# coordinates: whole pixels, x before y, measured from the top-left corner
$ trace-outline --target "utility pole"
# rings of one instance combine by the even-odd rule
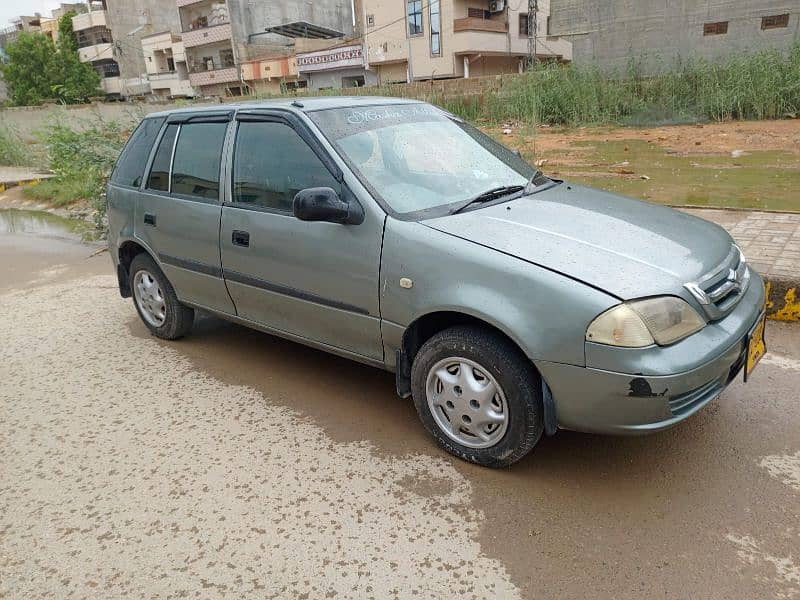
[[[537,19],[538,5],[538,0],[528,0],[527,34],[528,40],[528,50],[527,65],[528,69],[532,69],[536,63],[537,59],[536,48],[537,29],[538,17]]]

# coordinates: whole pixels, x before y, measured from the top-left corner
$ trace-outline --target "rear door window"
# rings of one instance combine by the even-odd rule
[[[141,184],[146,163],[155,140],[165,120],[164,118],[146,118],[139,125],[129,139],[120,156],[111,177],[111,182],[120,185],[138,188]]]
[[[161,191],[169,191],[170,166],[175,138],[178,129],[178,125],[169,123],[159,143],[158,148],[154,157],[146,188]]]
[[[221,156],[228,122],[191,122],[181,125],[173,161],[171,193],[180,195],[211,199],[217,199],[219,195],[219,187]]]

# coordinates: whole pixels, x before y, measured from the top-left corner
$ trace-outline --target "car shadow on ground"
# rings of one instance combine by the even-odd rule
[[[188,358],[197,369],[231,385],[244,385],[260,391],[266,402],[295,410],[301,418],[309,418],[336,442],[368,441],[375,451],[383,455],[429,454],[450,460],[466,476],[486,475],[488,470],[461,461],[440,450],[424,431],[411,400],[400,399],[395,392],[393,374],[201,313],[190,336],[177,342],[166,342],[152,338],[154,343],[167,344]],[[626,480],[631,477],[647,477],[655,471],[681,471],[686,467],[680,456],[695,461],[709,459],[708,429],[715,429],[716,408],[713,403],[699,414],[672,430],[642,437],[622,437],[587,434],[561,430],[553,437],[544,436],[529,456],[510,468],[493,472],[500,477],[575,477],[584,480]],[[129,322],[130,332],[138,337],[150,335],[136,317]]]

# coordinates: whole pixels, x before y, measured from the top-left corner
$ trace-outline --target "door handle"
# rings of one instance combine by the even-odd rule
[[[232,244],[238,246],[249,247],[249,242],[250,236],[249,232],[238,230],[232,230]]]
[[[156,214],[146,213],[144,215],[144,224],[153,226],[154,228],[156,225]]]

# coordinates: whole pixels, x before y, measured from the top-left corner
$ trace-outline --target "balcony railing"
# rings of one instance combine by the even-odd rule
[[[232,31],[230,22],[217,25],[190,30],[183,32],[182,38],[184,47],[188,48],[232,39]]]
[[[508,33],[508,24],[506,21],[494,20],[472,17],[464,17],[466,18],[455,19],[453,23],[453,28],[454,32],[471,31],[475,31],[499,33]]]

